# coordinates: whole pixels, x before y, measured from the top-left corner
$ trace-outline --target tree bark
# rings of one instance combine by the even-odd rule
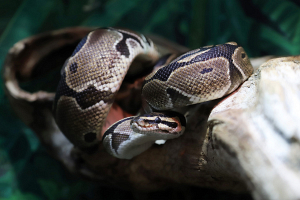
[[[300,199],[300,193],[299,189],[300,183],[300,175],[299,171],[300,151],[299,141],[300,135],[300,83],[299,79],[300,75],[300,55],[295,57],[277,58],[264,63],[242,86],[237,92],[226,99],[212,111],[209,118],[208,125],[208,131],[212,133],[212,137],[218,141],[222,141],[224,152],[231,156],[230,160],[237,162],[242,167],[243,171],[241,177],[247,185],[247,187],[257,199]]]

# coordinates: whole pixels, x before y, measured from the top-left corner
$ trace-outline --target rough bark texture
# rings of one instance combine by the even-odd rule
[[[258,199],[266,198],[271,199],[300,199],[300,193],[299,187],[300,183],[300,175],[299,171],[300,157],[300,148],[299,144],[300,130],[300,79],[300,56],[295,57],[277,58],[264,63],[237,92],[226,99],[211,112],[208,123],[209,130],[212,134],[214,139],[222,142],[229,155],[232,153],[231,160],[239,163],[243,170],[242,177],[254,196]]]
[[[76,150],[60,131],[54,121],[51,110],[54,93],[39,91],[32,94],[19,88],[19,81],[32,79],[35,68],[39,62],[49,63],[54,68],[59,66],[53,61],[59,59],[63,61],[66,57],[54,59],[46,56],[53,52],[62,52],[64,47],[69,45],[74,46],[90,29],[73,28],[20,41],[10,51],[5,64],[3,72],[6,92],[12,106],[20,118],[30,127],[34,130],[53,156],[64,164],[69,171],[100,182],[128,189],[137,189],[145,191],[150,191],[182,185],[189,185],[241,192],[249,191],[256,199],[300,199],[300,176],[299,172],[300,160],[300,148],[299,144],[300,132],[300,78],[300,57],[290,57],[273,59],[260,66],[254,73],[235,93],[222,99],[186,108],[180,112],[189,112],[187,130],[180,138],[168,141],[163,145],[156,145],[142,154],[131,160],[120,160],[112,157],[105,152],[101,146],[96,154],[88,155]],[[187,50],[168,43],[171,47],[161,51],[177,52]],[[39,73],[47,73],[46,69]]]

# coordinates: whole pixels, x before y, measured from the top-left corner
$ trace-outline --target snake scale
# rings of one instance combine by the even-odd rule
[[[96,29],[83,38],[63,67],[60,80],[54,102],[53,111],[56,122],[63,133],[74,145],[82,150],[97,149],[101,140],[107,152],[116,157],[126,159],[130,159],[149,148],[157,139],[172,139],[180,136],[185,131],[185,116],[171,111],[163,112],[154,112],[139,116],[125,118],[110,126],[101,139],[101,132],[107,115],[124,78],[130,66],[135,59],[139,59],[153,66],[160,56],[153,42],[144,36],[133,31],[110,28]],[[220,98],[232,92],[253,73],[253,68],[247,55],[243,48],[234,42],[229,42],[224,44],[204,47],[187,52],[168,63],[164,63],[159,69],[146,76],[142,89],[142,94],[151,108],[157,111],[163,111]]]

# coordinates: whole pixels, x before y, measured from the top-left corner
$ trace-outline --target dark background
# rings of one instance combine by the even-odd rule
[[[129,28],[144,33],[152,33],[157,34],[190,48],[196,48],[206,45],[223,43],[234,40],[244,47],[250,57],[269,55],[295,55],[300,54],[300,2],[296,0],[164,0],[38,0],[0,0],[0,66],[2,66],[7,52],[12,45],[22,39],[43,32],[73,26],[105,27],[109,26]],[[48,155],[32,131],[23,124],[13,113],[4,94],[1,86],[0,93],[0,199],[87,199],[109,199],[142,198],[157,199],[162,198],[183,199],[240,199],[251,198],[246,195],[239,195],[205,189],[192,188],[180,190],[169,190],[151,194],[144,194],[122,191],[107,187],[99,186],[72,176],[55,160]]]

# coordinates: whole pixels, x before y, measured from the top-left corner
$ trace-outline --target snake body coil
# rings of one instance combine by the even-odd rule
[[[54,116],[59,127],[69,140],[76,146],[82,149],[91,149],[96,148],[101,140],[101,132],[104,121],[123,80],[133,60],[137,58],[146,62],[155,63],[160,56],[152,41],[134,32],[110,28],[108,29],[98,29],[88,34],[78,45],[72,55],[67,61],[62,71],[62,76],[57,91],[54,106]],[[231,41],[225,44],[205,47],[188,52],[147,76],[142,89],[142,93],[149,105],[157,110],[164,110],[198,103],[222,97],[232,92],[253,73],[253,68],[243,48]],[[171,139],[179,136],[183,133],[185,126],[184,117],[179,114],[150,113],[144,116],[126,118],[112,125],[103,136],[103,143],[108,152],[116,157],[129,159],[150,147],[156,139]]]
[[[134,59],[139,56],[147,60],[153,62],[157,60],[159,56],[153,45],[152,41],[148,40],[143,36],[129,31],[110,29],[98,29],[90,33],[80,42],[71,56],[66,63],[63,69],[61,79],[58,86],[54,106],[54,115],[58,125],[61,130],[72,143],[82,149],[86,148],[90,148],[98,144],[101,139],[100,133],[107,114],[113,102],[116,93],[119,89],[129,67]]]

